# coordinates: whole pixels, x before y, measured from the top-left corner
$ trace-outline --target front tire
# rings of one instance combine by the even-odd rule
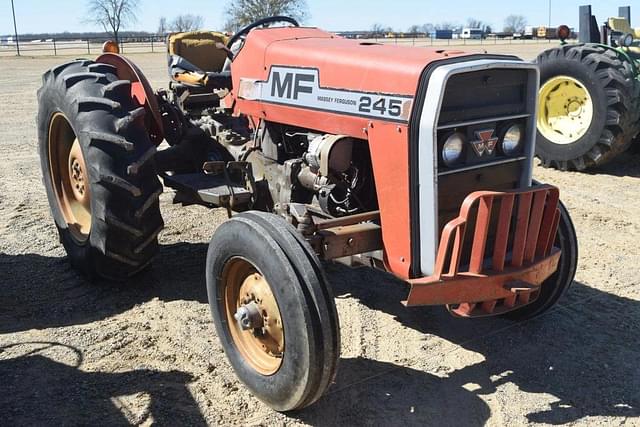
[[[536,153],[545,167],[552,167],[562,170],[581,170],[602,165],[627,149],[640,128],[640,84],[635,80],[631,65],[619,57],[614,50],[595,45],[566,45],[543,52],[536,60],[540,68],[540,87],[538,110]]]
[[[296,237],[295,232],[284,220],[271,214],[249,212],[235,216],[217,229],[209,245],[206,274],[209,302],[216,330],[228,358],[240,380],[260,399],[279,412],[300,409],[313,403],[319,398],[334,379],[338,363],[340,342],[338,319],[332,295],[315,255],[307,243]],[[243,327],[240,322],[241,317],[245,323]]]
[[[519,321],[526,320],[540,315],[550,309],[555,305],[571,286],[577,269],[578,253],[578,244],[574,226],[566,208],[560,201],[559,208],[561,214],[555,244],[561,251],[561,254],[556,272],[543,282],[540,289],[540,293],[535,301],[519,309],[504,314],[503,316],[512,320]]]
[[[51,69],[43,75],[43,86],[38,92],[39,107],[37,120],[40,157],[44,183],[53,217],[62,243],[73,266],[90,278],[105,278],[115,280],[123,280],[145,268],[159,249],[157,237],[164,225],[159,208],[159,198],[162,188],[152,163],[156,148],[149,138],[144,122],[145,109],[137,104],[131,97],[131,82],[118,79],[113,66],[86,60],[76,60]]]

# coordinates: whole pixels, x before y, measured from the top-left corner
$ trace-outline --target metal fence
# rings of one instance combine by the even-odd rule
[[[17,55],[28,56],[86,55],[101,53],[102,45],[107,39],[105,37],[76,39],[62,38],[40,39],[36,40],[20,39],[18,43],[12,40],[0,42],[0,56],[13,56]],[[475,46],[498,45],[533,45],[558,43],[558,40],[544,39],[487,38],[481,39],[437,39],[432,37],[408,36],[369,38],[358,38],[362,42],[373,42],[377,43],[424,47],[433,46]],[[151,36],[147,37],[120,37],[120,53],[149,53],[166,51],[166,39],[162,36]]]
[[[383,38],[359,39],[364,42],[369,41],[373,41],[377,43],[416,46],[475,46],[498,45],[523,45],[558,44],[560,41],[556,39],[528,39],[500,38],[496,37],[479,39],[439,39],[431,37],[395,37],[389,38],[385,37]]]
[[[104,36],[99,38],[85,38],[81,39],[75,38],[59,38],[28,40],[29,39],[19,39],[17,44],[13,39],[0,42],[0,56],[44,56],[75,55],[84,54],[89,55],[101,53],[103,43],[107,40]],[[151,36],[149,37],[120,37],[119,44],[121,53],[166,52],[166,44],[165,37],[159,36]]]

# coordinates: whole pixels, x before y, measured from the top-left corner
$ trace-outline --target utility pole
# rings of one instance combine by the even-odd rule
[[[549,14],[548,21],[548,28],[551,28],[551,0],[549,0],[549,6],[548,10]]]
[[[14,0],[11,0],[12,12],[13,16],[14,30],[16,45],[17,51],[17,55],[20,56],[20,50],[19,45],[17,28],[15,15]]]

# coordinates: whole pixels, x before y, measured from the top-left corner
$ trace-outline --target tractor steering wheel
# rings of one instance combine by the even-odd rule
[[[247,35],[254,28],[277,22],[286,22],[291,24],[296,27],[299,27],[299,23],[293,18],[285,16],[271,16],[273,17],[268,17],[255,21],[241,29],[228,40],[227,44],[227,48],[230,49],[236,41]]]

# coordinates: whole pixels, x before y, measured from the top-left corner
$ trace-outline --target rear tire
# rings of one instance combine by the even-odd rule
[[[214,234],[209,246],[206,273],[209,302],[217,333],[229,360],[240,380],[260,399],[278,411],[289,411],[303,408],[318,400],[335,377],[339,355],[340,342],[338,318],[332,294],[315,256],[307,243],[297,237],[289,224],[275,215],[256,212],[247,212],[236,216],[221,225]],[[279,339],[279,332],[266,334],[255,325],[247,330],[241,330],[228,307],[239,308],[253,303],[253,291],[250,297],[240,292],[243,301],[228,301],[228,295],[238,295],[232,288],[238,286],[238,280],[230,272],[244,269],[247,273],[240,279],[242,286],[255,275],[267,282],[279,309],[277,316],[282,319],[283,335],[283,351],[275,356],[282,360],[278,363],[263,357],[254,357],[257,350],[250,348],[251,336],[262,339],[268,347],[271,335]],[[274,315],[268,313],[257,321],[261,325]],[[262,305],[265,296],[254,300]],[[270,349],[267,356],[274,356]]]
[[[131,98],[131,82],[117,79],[114,66],[86,60],[76,60],[49,70],[43,76],[43,86],[38,92],[39,109],[37,118],[40,156],[43,179],[52,214],[62,242],[72,264],[88,277],[122,280],[144,269],[151,261],[158,249],[157,237],[164,225],[159,208],[159,198],[162,188],[152,163],[156,148],[149,139],[144,122],[145,110]],[[69,175],[73,174],[65,167],[67,154],[70,162],[74,155],[81,159],[82,168],[76,170],[81,176],[80,182],[86,184],[87,198],[85,205],[86,214],[78,215],[77,200],[69,196]]]
[[[561,249],[561,254],[556,272],[545,281],[542,284],[538,298],[532,303],[521,308],[504,314],[503,316],[512,320],[519,321],[526,320],[540,315],[553,307],[566,292],[570,288],[576,273],[578,257],[578,246],[577,239],[574,227],[566,207],[561,202],[559,206],[561,214],[555,246]]]
[[[640,128],[640,84],[635,80],[630,63],[622,60],[613,50],[595,45],[566,45],[543,52],[537,59],[540,70],[541,95],[539,100],[536,154],[541,160],[543,166],[566,170],[581,170],[602,165],[627,149]],[[586,96],[564,97],[561,88],[563,83],[574,89],[574,85]],[[560,129],[553,121],[560,109],[567,109],[565,125]],[[577,108],[588,108],[589,111],[580,117]],[[575,101],[584,102],[588,97],[587,105],[582,107]],[[544,113],[555,109],[551,119]],[[557,88],[550,87],[556,80],[560,82]]]

